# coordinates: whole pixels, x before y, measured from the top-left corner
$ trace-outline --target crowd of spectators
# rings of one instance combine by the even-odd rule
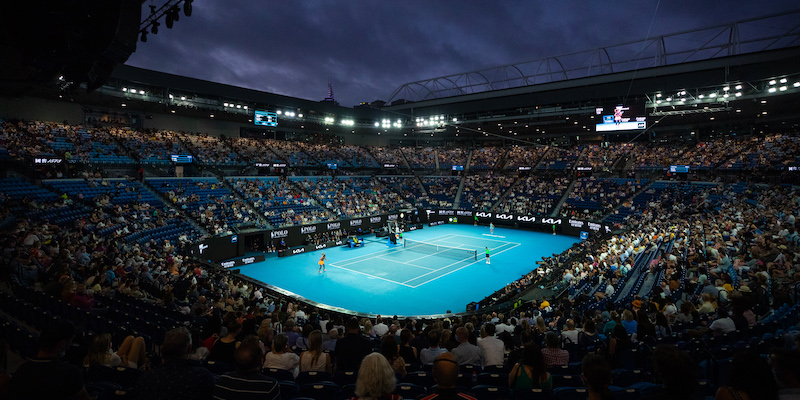
[[[527,215],[550,215],[557,204],[563,196],[571,181],[567,178],[561,178],[547,179],[530,176],[520,179],[519,183],[512,187],[508,194],[497,206],[497,211],[515,213]]]
[[[346,161],[352,166],[356,168],[376,168],[383,167],[375,159],[366,148],[360,146],[348,145],[344,145],[337,149],[343,156]]]
[[[423,177],[421,180],[427,195],[429,204],[441,208],[452,208],[458,188],[460,179],[456,177]]]
[[[194,134],[183,134],[179,136],[182,141],[198,159],[200,163],[215,165],[236,165],[240,166],[246,164],[245,160],[224,141],[218,137],[205,134],[192,133]]]
[[[437,158],[436,154],[437,150],[429,147],[402,147],[402,151],[411,168],[416,169],[435,169]]]
[[[392,164],[396,166],[396,168],[406,168],[408,167],[402,150],[398,148],[386,147],[369,147],[369,151],[380,164]]]
[[[104,390],[92,382],[91,365],[141,369],[139,377],[127,387],[135,398],[234,398],[237,391],[247,390],[269,399],[279,399],[284,388],[277,380],[302,382],[307,372],[332,373],[354,372],[356,398],[393,398],[397,381],[412,383],[428,369],[435,379],[425,384],[426,398],[481,398],[480,380],[501,376],[490,385],[494,391],[528,395],[527,390],[583,387],[588,398],[609,398],[628,389],[645,397],[645,389],[656,398],[706,398],[764,399],[792,398],[800,390],[798,312],[793,288],[800,279],[797,222],[800,194],[794,186],[721,184],[668,187],[632,213],[617,233],[593,235],[560,254],[544,259],[540,265],[480,303],[481,310],[497,306],[499,310],[429,319],[381,316],[360,320],[271,294],[251,282],[207,268],[181,255],[179,237],[127,241],[131,230],[150,230],[179,219],[174,209],[217,206],[214,199],[200,199],[181,183],[164,192],[175,207],[158,208],[149,203],[114,204],[114,195],[102,194],[91,200],[57,195],[50,201],[34,201],[25,194],[1,193],[0,212],[6,227],[0,234],[4,306],[12,294],[25,306],[3,307],[3,313],[36,326],[40,333],[36,357],[20,366],[6,384],[12,398],[88,398],[89,392]],[[313,201],[311,181],[233,179],[232,185],[247,198],[265,202]],[[619,179],[579,179],[572,199],[600,204],[604,211],[625,203],[645,182]],[[543,203],[520,204],[526,193],[563,194],[568,179],[547,183],[541,178],[528,177],[515,186],[500,207],[542,209]],[[771,165],[795,161],[797,146],[790,137],[777,136],[761,149],[784,159],[766,161]],[[411,193],[419,189],[415,177],[368,179],[364,191],[388,188],[409,199],[398,187]],[[454,197],[458,178],[424,178],[422,182],[432,201]],[[516,296],[534,287],[565,290],[562,296],[523,301]],[[670,156],[653,151],[648,157],[634,148],[632,158],[637,165],[659,165]],[[102,327],[88,336],[59,316],[75,315],[78,324]],[[702,145],[703,150],[664,146],[648,149],[674,148],[681,157],[719,147]],[[219,208],[241,212],[242,204],[224,195]],[[146,320],[175,322],[155,326],[127,313],[147,309]],[[132,328],[150,327],[152,335],[128,335]],[[79,217],[51,222],[48,218],[73,212]],[[329,182],[338,194],[354,184]],[[197,182],[197,188],[215,190],[218,183]],[[36,309],[49,306],[46,317],[35,319]],[[33,335],[14,341],[15,346],[34,339]],[[636,380],[659,383],[639,387],[631,378]],[[165,139],[156,148],[169,148]],[[244,214],[224,217],[243,220]],[[86,375],[78,369],[86,362]]]
[[[293,226],[326,221],[333,217],[332,213],[326,210],[308,194],[285,178],[278,179],[242,178],[228,178],[231,185],[240,194],[275,227]]]
[[[613,143],[615,144],[597,145],[588,145],[585,157],[587,161],[588,165],[592,167],[594,171],[609,171],[615,162],[629,153],[634,146],[632,143]]]
[[[465,177],[464,186],[461,194],[460,207],[477,211],[490,211],[495,204],[514,182],[516,178],[514,176],[500,175],[495,175],[490,173],[486,175],[469,175]]]
[[[506,157],[507,157],[506,169],[516,170],[519,166],[528,167],[534,167],[549,148],[548,146],[532,146],[528,147],[518,146],[513,146],[508,152]]]
[[[543,156],[542,160],[537,169],[551,170],[570,170],[574,167],[581,156],[586,145],[577,145],[569,148],[553,147],[549,147],[547,151]]]
[[[559,211],[562,216],[599,220],[605,215],[611,213],[645,185],[648,181],[618,178],[592,178],[581,178],[576,181],[571,192]]]
[[[470,162],[470,170],[492,170],[497,169],[502,158],[505,153],[505,149],[496,147],[483,147],[481,148],[477,148],[473,150]]]
[[[453,149],[437,149],[438,165],[441,170],[451,170],[452,166],[457,165],[466,166],[467,162],[468,151],[461,148],[455,148]]]

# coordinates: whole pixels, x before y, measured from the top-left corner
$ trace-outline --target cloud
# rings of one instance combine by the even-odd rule
[[[163,27],[158,35],[149,35],[147,43],[141,43],[127,64],[160,71],[314,100],[325,98],[329,79],[333,84],[335,96],[345,107],[377,99],[387,100],[392,91],[403,83],[618,44],[678,31],[718,24],[789,8],[786,4],[742,3],[733,8],[730,3],[685,1],[557,2],[521,1],[430,1],[380,2],[361,0],[346,1],[256,2],[241,0],[211,1],[195,0],[193,17],[182,16],[171,31]]]

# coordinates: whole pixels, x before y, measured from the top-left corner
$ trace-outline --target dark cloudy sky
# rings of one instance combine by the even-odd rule
[[[331,1],[194,0],[193,17],[182,16],[171,31],[162,26],[158,35],[149,35],[147,43],[140,43],[127,64],[139,67],[318,101],[326,96],[328,79],[332,82],[336,99],[345,107],[377,99],[387,100],[392,92],[403,83],[444,75],[553,56],[638,40],[653,36],[708,26],[789,10],[798,6],[792,1],[755,0],[721,1],[716,0],[610,1],[595,0],[573,1],[477,1],[471,0]],[[149,12],[148,4],[163,4],[162,0],[144,2],[143,13]]]

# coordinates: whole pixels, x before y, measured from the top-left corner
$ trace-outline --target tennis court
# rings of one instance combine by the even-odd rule
[[[492,239],[489,244],[485,238],[478,244],[479,239],[462,235],[451,234],[436,238],[432,241],[419,242],[408,239],[400,246],[388,248],[384,251],[356,257],[328,264],[332,267],[414,288],[427,284],[449,274],[470,266],[479,262],[485,263],[485,247],[489,247],[491,256],[521,245],[518,243],[508,242]]]
[[[535,262],[546,256],[563,251],[577,241],[578,238],[497,227],[492,235],[486,226],[454,225],[443,225],[405,233],[406,245],[389,246],[387,238],[366,237],[366,246],[357,248],[339,247],[325,249],[327,271],[319,274],[317,262],[323,251],[310,252],[283,258],[272,257],[263,262],[240,267],[241,273],[290,293],[327,306],[368,314],[411,315],[431,315],[464,311],[468,303],[480,300],[536,268]],[[491,264],[486,264],[484,247],[490,248]]]

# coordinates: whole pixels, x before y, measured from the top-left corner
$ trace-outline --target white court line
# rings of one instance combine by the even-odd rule
[[[431,271],[422,275],[417,276],[404,282],[404,283],[412,281],[420,278],[425,276],[439,271],[468,260],[470,259],[474,259],[473,257],[469,257],[455,262],[447,265],[438,269],[431,270]],[[479,259],[478,261],[474,261],[476,262],[480,261]]]
[[[455,272],[472,265],[482,261],[483,260],[479,260],[474,262],[441,275],[431,279],[415,286],[411,286],[414,288],[417,288],[423,285]],[[502,250],[497,252],[496,254],[499,254],[512,249],[519,246],[519,244],[518,244],[510,248]]]
[[[418,265],[410,264],[406,261],[401,261],[383,258],[378,257],[378,259],[386,261],[394,262],[400,264],[406,265],[423,269],[429,270],[429,271],[433,270],[432,268],[420,266]]]
[[[405,249],[405,247],[399,246],[377,251],[364,255],[349,258],[343,261],[340,265],[351,265],[357,263],[361,261],[365,261],[377,258],[383,256],[381,255],[392,253],[394,249],[394,251],[404,251],[399,249]],[[456,235],[447,235],[441,237],[443,238],[448,238]],[[355,262],[349,262],[355,260]]]
[[[457,235],[451,235],[455,237],[460,237],[469,239],[482,240],[486,240],[500,242],[505,243],[520,244],[522,243],[511,242],[499,240],[482,238],[478,238],[469,236]],[[492,236],[505,238],[505,236],[501,236],[493,235]],[[489,236],[491,235],[484,234],[484,236]]]
[[[385,278],[369,274],[359,271],[354,270],[347,268],[341,267],[334,264],[329,264],[329,266],[341,269],[359,274],[383,280],[389,282],[401,285],[412,288],[414,288],[415,287],[404,283],[395,281]]]

